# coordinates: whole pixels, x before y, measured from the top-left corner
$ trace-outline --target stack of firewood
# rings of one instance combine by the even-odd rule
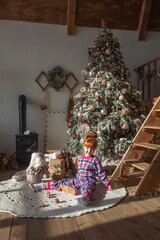
[[[4,150],[4,151],[0,153],[0,169],[8,169],[11,164],[11,157],[10,153],[6,150]]]

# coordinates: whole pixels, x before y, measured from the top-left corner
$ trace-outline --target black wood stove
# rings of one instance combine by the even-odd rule
[[[19,134],[16,134],[16,161],[20,164],[24,165],[28,165],[30,163],[31,155],[34,152],[38,150],[38,134],[36,133],[30,133],[27,135],[23,134],[26,130],[26,97],[23,95],[22,94],[19,98]]]

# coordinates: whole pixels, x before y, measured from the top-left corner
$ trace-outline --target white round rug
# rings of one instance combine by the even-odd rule
[[[34,193],[29,187],[28,183],[26,180],[15,182],[11,179],[6,181],[0,182],[0,212],[8,212],[16,216],[23,217],[43,218],[64,217],[72,217],[79,216],[86,213],[94,211],[98,211],[106,209],[111,207],[115,205],[119,202],[126,196],[127,192],[123,185],[116,181],[111,181],[112,187],[113,185],[114,190],[110,191],[105,191],[105,187],[102,183],[98,182],[97,183],[96,189],[90,202],[88,206],[79,205],[76,198],[80,196],[73,196],[73,195],[55,190],[42,190],[44,191]],[[46,191],[50,191],[50,198],[46,198]],[[57,204],[53,202],[55,198],[59,198],[59,203]],[[40,202],[44,202],[44,207],[39,207]]]

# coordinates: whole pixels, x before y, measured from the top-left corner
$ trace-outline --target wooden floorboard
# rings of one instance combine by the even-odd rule
[[[5,240],[40,240],[92,240],[116,240],[120,239],[127,240],[160,240],[160,194],[156,196],[128,196],[117,205],[106,210],[85,214],[81,216],[72,218],[59,218],[45,219],[25,218],[15,217],[8,213],[0,213],[0,239]],[[8,179],[14,174],[13,171],[4,170],[6,171],[0,171],[0,181]],[[127,188],[133,185],[126,180],[122,182]]]

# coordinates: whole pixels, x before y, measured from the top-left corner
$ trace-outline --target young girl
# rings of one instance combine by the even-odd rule
[[[77,198],[77,199],[79,203],[84,205],[88,205],[91,198],[92,194],[96,187],[96,179],[95,174],[97,175],[103,184],[107,187],[109,191],[112,190],[111,185],[108,179],[107,178],[105,173],[99,160],[93,155],[95,150],[97,146],[97,135],[95,132],[91,131],[87,133],[87,134],[84,138],[83,148],[84,150],[84,154],[78,157],[78,167],[76,177],[75,179],[65,179],[57,181],[52,181],[45,183],[34,184],[30,184],[30,187],[38,190],[47,189],[56,189],[62,184],[68,185],[69,186],[74,187],[79,190],[80,190],[81,196],[82,197]]]

